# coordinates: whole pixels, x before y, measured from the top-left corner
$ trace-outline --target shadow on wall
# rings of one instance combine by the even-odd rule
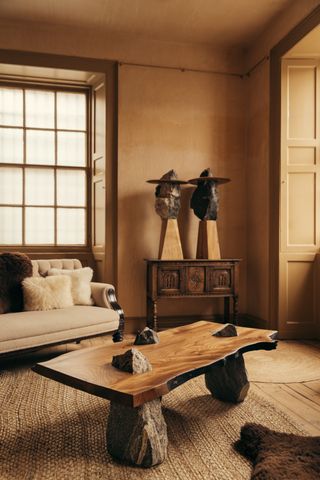
[[[184,258],[188,259],[195,258],[196,252],[197,232],[198,226],[198,222],[190,206],[190,202],[192,194],[193,194],[194,188],[190,186],[191,187],[183,187],[181,193],[181,207],[178,219],[179,228],[181,240],[182,248],[184,254]]]
[[[158,246],[160,227],[160,221],[154,210],[152,194],[145,192],[137,192],[137,193],[125,196],[119,200],[118,209],[119,213],[118,222],[118,291],[119,301],[125,311],[127,316],[135,316],[140,315],[145,308],[145,258],[156,258]]]

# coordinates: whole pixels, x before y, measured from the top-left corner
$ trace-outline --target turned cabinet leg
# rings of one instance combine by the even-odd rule
[[[224,321],[225,323],[229,323],[230,321],[230,297],[224,297]]]
[[[167,426],[162,413],[160,399],[156,399],[135,408],[126,406],[115,402],[111,402],[109,415],[107,425],[107,449],[111,456],[124,462],[143,467],[151,467],[161,463],[166,459],[168,442],[167,433]]]
[[[238,295],[235,295],[233,298],[233,310],[234,324],[237,325],[238,321]]]
[[[208,389],[214,397],[220,400],[235,403],[242,402],[245,398],[249,389],[249,383],[242,354],[236,353],[235,355],[228,357],[221,361],[211,366],[209,370],[205,374],[205,382]]]
[[[153,330],[157,332],[158,330],[157,312],[157,303],[154,299],[153,304]]]
[[[151,328],[153,327],[152,323],[153,321],[153,317],[152,313],[153,309],[153,303],[151,299],[152,298],[147,297],[146,306],[147,319],[146,324],[147,322],[147,327]]]
[[[157,319],[157,304],[156,300],[150,299],[152,298],[147,297],[147,326],[152,329],[156,331],[158,330]]]

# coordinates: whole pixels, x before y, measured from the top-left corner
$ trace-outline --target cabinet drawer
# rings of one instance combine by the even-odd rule
[[[175,295],[179,295],[183,293],[183,269],[172,266],[163,266],[158,269],[158,295],[166,296]]]
[[[211,293],[219,294],[230,293],[230,295],[233,291],[234,285],[234,273],[233,268],[216,268],[207,267],[206,272],[206,292]]]

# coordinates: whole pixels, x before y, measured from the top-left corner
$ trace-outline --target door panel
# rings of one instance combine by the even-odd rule
[[[288,209],[288,246],[310,246],[311,248],[316,247],[316,234],[315,229],[316,225],[315,218],[315,172],[309,172],[305,173],[297,172],[288,172],[287,180],[288,188],[288,203],[287,201]]]
[[[316,65],[313,63],[310,65],[290,61],[287,67],[287,91],[289,111],[288,122],[288,128],[289,138],[302,139],[311,139],[315,138],[316,128],[316,120],[315,116],[316,108]]]
[[[313,147],[289,147],[288,150],[288,164],[291,165],[314,165],[316,162],[316,149]]]

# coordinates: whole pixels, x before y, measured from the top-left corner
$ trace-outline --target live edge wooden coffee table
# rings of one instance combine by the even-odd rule
[[[159,344],[136,346],[148,359],[152,366],[152,371],[141,374],[133,374],[121,371],[111,365],[113,355],[121,354],[133,347],[132,341],[126,341],[112,345],[92,347],[68,353],[46,362],[40,363],[33,367],[34,371],[49,378],[111,401],[110,411],[107,423],[107,449],[112,456],[119,460],[145,467],[149,467],[160,463],[166,458],[168,441],[166,424],[161,411],[161,397],[193,377],[204,374],[206,386],[213,396],[223,401],[236,403],[243,401],[247,394],[249,386],[242,354],[252,350],[270,350],[276,348],[276,331],[237,327],[238,336],[228,337],[211,336],[213,332],[221,329],[223,325],[205,321],[200,321],[195,323],[161,332]]]

